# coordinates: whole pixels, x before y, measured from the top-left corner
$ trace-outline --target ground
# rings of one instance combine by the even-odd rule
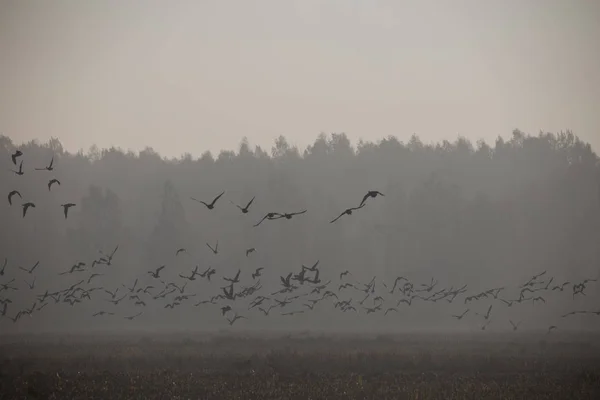
[[[0,337],[0,399],[336,399],[600,399],[600,340],[592,335],[555,335],[533,334],[509,335],[375,335],[369,336],[300,334],[280,335],[255,332],[251,334],[176,335],[76,336],[40,336]]]

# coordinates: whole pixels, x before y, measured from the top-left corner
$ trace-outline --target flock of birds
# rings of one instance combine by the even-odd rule
[[[389,283],[374,276],[367,282],[358,281],[350,271],[341,272],[336,282],[322,280],[319,259],[311,266],[302,265],[296,270],[279,277],[280,289],[270,293],[264,293],[261,278],[265,267],[244,271],[238,269],[234,276],[221,275],[222,284],[215,283],[217,270],[210,266],[202,271],[198,265],[186,272],[175,271],[164,264],[139,276],[129,285],[125,284],[115,287],[93,284],[109,274],[119,248],[118,244],[110,253],[101,252],[90,264],[79,262],[57,275],[78,277],[75,283],[67,283],[58,290],[41,289],[37,294],[36,273],[41,265],[39,261],[29,268],[10,266],[6,257],[0,270],[0,282],[11,269],[24,276],[19,278],[27,285],[18,287],[17,276],[0,284],[0,320],[7,319],[15,323],[25,316],[32,316],[51,304],[79,305],[95,298],[113,305],[109,308],[99,307],[92,313],[92,317],[117,316],[119,303],[129,303],[140,310],[136,313],[120,316],[128,320],[133,320],[143,315],[145,309],[151,305],[174,309],[190,301],[196,306],[216,306],[229,325],[250,317],[251,313],[260,313],[267,317],[274,312],[286,316],[308,313],[327,303],[340,312],[349,312],[370,314],[377,313],[388,314],[401,312],[401,307],[409,307],[416,302],[456,302],[463,307],[461,313],[448,315],[461,322],[467,315],[474,315],[481,330],[485,330],[494,319],[494,305],[509,307],[519,304],[545,302],[548,294],[561,293],[570,288],[572,297],[584,296],[588,285],[598,279],[585,279],[579,282],[555,282],[545,271],[535,275],[515,288],[496,287],[467,294],[467,284],[458,288],[441,286],[435,278],[427,282],[414,282],[403,276],[399,276]],[[30,307],[11,312],[13,301],[8,294],[23,290],[32,292],[33,301]],[[344,216],[349,216],[366,206],[368,199],[385,195],[373,189],[364,195],[358,206],[347,208],[329,222],[334,223]],[[269,212],[253,226],[257,227],[266,221],[291,218],[308,212],[303,210],[298,212]],[[202,298],[193,287],[199,280],[218,285],[218,294]],[[224,191],[209,202],[190,198],[213,211]],[[560,316],[564,318],[577,314],[594,314],[600,316],[600,311],[576,310]],[[232,202],[243,214],[248,214],[255,199],[254,196],[244,207]],[[214,255],[219,255],[219,241],[213,245],[205,243]],[[191,254],[184,248],[173,250],[176,258]],[[515,331],[520,327],[522,321],[503,321]],[[470,311],[475,302],[485,302],[479,312]],[[23,154],[18,150],[11,156],[14,166]],[[15,195],[22,196],[17,190],[12,190],[8,196],[10,206]],[[63,204],[65,219],[74,203]],[[33,203],[27,202],[22,204],[24,217]],[[48,166],[37,170],[53,171],[54,157]],[[249,258],[257,249],[248,247],[244,253]],[[24,175],[22,160],[18,170],[12,170],[18,175]],[[53,184],[61,184],[52,178],[47,185],[50,191]],[[547,327],[547,334],[558,328],[556,324]],[[103,303],[95,301],[93,307]]]

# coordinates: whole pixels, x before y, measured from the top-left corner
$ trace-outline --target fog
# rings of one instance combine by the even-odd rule
[[[0,208],[0,261],[8,260],[0,283],[16,289],[0,288],[0,299],[11,299],[0,322],[2,332],[181,331],[245,330],[260,329],[362,331],[480,331],[487,320],[486,332],[512,331],[509,321],[522,321],[519,330],[545,330],[552,324],[563,330],[597,329],[599,319],[595,314],[562,315],[571,311],[597,311],[599,283],[587,281],[584,293],[574,293],[573,285],[599,277],[600,251],[600,175],[598,159],[591,146],[569,132],[528,134],[515,130],[508,140],[473,143],[464,138],[425,145],[416,135],[404,143],[391,136],[375,142],[351,143],[345,134],[320,135],[305,150],[293,146],[282,136],[269,148],[258,147],[243,139],[237,150],[167,159],[149,147],[138,154],[113,148],[71,153],[63,148],[60,141],[16,143],[7,136],[0,137],[0,185],[5,195],[16,189],[23,197],[12,196],[12,207],[5,199]],[[318,262],[320,284],[290,280],[297,288],[288,293],[272,294],[283,288],[281,278]],[[240,269],[240,276],[233,289],[238,294],[260,281],[252,295],[193,306],[220,293]],[[269,297],[261,307],[300,295],[284,307],[273,308],[267,316],[249,303],[260,295]],[[193,296],[170,309],[179,290],[155,300],[169,282],[186,286],[182,293]],[[358,206],[368,190],[377,190],[385,195],[367,199],[364,207],[331,223],[345,209]],[[411,293],[390,292],[399,275],[412,282],[415,290]],[[220,309],[226,304],[243,317],[230,327]],[[294,217],[260,221],[269,212],[288,213],[308,210]],[[185,279],[197,265],[199,273],[214,267],[210,282],[205,278]],[[466,297],[503,286],[496,300],[492,294],[467,302]],[[127,297],[114,306],[105,290],[117,290]],[[520,293],[532,276],[546,271],[531,288],[540,291]],[[110,265],[93,265],[93,261],[110,254],[118,246]],[[306,306],[329,290],[339,296],[322,299],[311,310]],[[9,321],[34,303],[45,308]],[[348,300],[357,310],[344,312],[333,303]],[[224,191],[212,210],[190,198],[208,202]],[[84,271],[58,275],[82,261]],[[363,304],[365,284],[373,280],[374,286]],[[61,204],[76,203],[65,219]],[[243,206],[255,197],[246,215],[232,203]],[[23,153],[14,166],[10,158],[17,148]],[[129,293],[137,278],[135,290],[152,285],[148,292]],[[137,294],[146,306],[136,305],[129,295]],[[282,317],[281,312],[304,310],[303,314]],[[164,264],[158,280],[148,274]],[[64,290],[82,280],[78,293]],[[21,204],[34,202],[23,218]],[[529,299],[508,306],[499,299],[514,300]],[[54,156],[53,171],[35,170],[46,167]],[[327,288],[313,294],[313,287],[328,283]],[[13,174],[22,160],[24,175]],[[61,182],[48,189],[48,182],[55,177]],[[62,291],[56,300],[42,295]],[[380,309],[368,314],[367,310],[384,301]],[[264,268],[260,277],[251,277],[258,267]],[[418,295],[409,305],[397,302]],[[467,309],[471,310],[460,320],[453,318]],[[100,310],[115,314],[93,317]],[[429,292],[425,290],[433,279],[437,284]],[[568,281],[563,291],[551,289]],[[206,245],[215,246],[218,240],[218,255]],[[351,283],[356,287],[338,288],[342,283]],[[144,312],[132,321],[123,318]],[[24,272],[40,261],[33,273]],[[448,293],[464,288],[455,298]],[[492,305],[488,320],[482,317]],[[313,270],[304,277],[314,279]],[[70,306],[68,299],[81,301]],[[88,281],[93,273],[103,274]]]

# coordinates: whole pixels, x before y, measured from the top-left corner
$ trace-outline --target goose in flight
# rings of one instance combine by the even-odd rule
[[[123,318],[130,320],[132,320],[139,316],[143,314],[143,312],[140,312],[136,314],[131,316],[126,316]]]
[[[35,269],[37,268],[40,263],[38,260],[30,269],[22,268],[24,267],[20,267],[18,268],[30,274],[32,274]]]
[[[547,331],[547,334],[551,333],[552,331],[557,329],[557,326],[553,325],[549,327]]]
[[[72,206],[73,207],[77,205],[73,203],[64,203],[66,204],[61,204],[61,207],[63,207],[63,211],[65,219],[67,219],[69,210]]]
[[[236,313],[231,319],[227,317],[226,318],[229,323],[230,327],[231,326],[239,319],[247,319],[246,317],[239,315]]]
[[[461,320],[469,311],[471,309],[466,309],[462,314],[458,315],[453,315],[451,316],[457,319],[457,320]]]
[[[509,321],[513,328],[513,331],[516,331],[517,330],[519,325],[520,325],[521,321],[520,321],[517,323],[516,324],[511,321],[513,320],[509,320]]]
[[[239,278],[241,271],[239,268],[238,271],[234,278],[228,278],[224,277],[223,279],[229,282],[233,283],[237,283],[239,282]]]
[[[165,268],[165,265],[163,265],[159,267],[154,271],[148,271],[147,273],[151,275],[153,278],[158,279],[160,276],[160,271]]]
[[[216,244],[214,248],[208,243],[206,243],[206,247],[207,245],[210,249],[215,255],[218,254],[218,241],[217,239]]]
[[[54,178],[49,181],[47,187],[48,185],[48,190],[50,191],[53,184],[58,184],[60,187],[61,183],[58,179]]]
[[[54,169],[53,164],[54,160],[54,156],[52,156],[51,161],[49,165],[43,168],[35,168],[35,170],[43,170],[52,171]]]
[[[34,277],[32,282],[30,283],[26,280],[23,281],[28,285],[29,289],[34,289],[35,287],[36,277]]]
[[[179,248],[176,252],[176,256],[177,256],[181,253],[184,252],[182,253],[187,253],[187,250],[184,248]]]
[[[16,195],[18,195],[22,200],[22,196],[18,190],[12,190],[8,195],[8,199],[9,205],[13,206],[12,205],[12,197]]]
[[[257,250],[253,247],[248,249],[247,249],[245,253],[246,255],[247,258],[249,255],[250,254],[256,251]]]
[[[260,268],[257,268],[255,272],[252,274],[252,278],[255,279],[256,279],[256,278],[261,276],[261,272],[264,268],[262,267],[258,267]]]
[[[378,195],[384,197],[384,196],[381,192],[377,191],[368,191],[367,194],[365,194],[359,206],[360,207],[362,207],[364,205],[368,198],[376,198]]]
[[[245,207],[242,207],[230,201],[231,203],[241,210],[241,212],[245,214],[248,213],[249,209],[249,208],[253,202],[255,198],[255,195],[246,205]]]
[[[252,226],[256,227],[260,225],[265,219],[272,220],[282,218],[282,214],[275,212],[269,212],[257,223],[254,225]]]
[[[11,158],[14,165],[16,165],[17,159],[19,157],[23,155],[23,154],[20,150],[16,150],[14,154],[11,155]]]
[[[338,216],[332,220],[331,219],[330,223],[334,223],[335,222],[343,216],[346,215],[350,216],[353,212],[362,208],[366,205],[364,204],[362,204],[358,207],[348,208],[345,210]]]
[[[221,307],[221,311],[223,316],[229,311],[233,310],[232,309],[228,304],[227,306]]]
[[[114,315],[114,313],[110,312],[102,311],[98,311],[100,312],[97,312],[92,315],[93,317],[107,315]]]
[[[36,207],[34,203],[32,202],[29,202],[22,204],[23,211],[22,214],[23,219],[26,215],[27,211],[31,206],[31,208],[35,208]]]
[[[92,274],[91,274],[87,281],[87,284],[89,284],[94,277],[103,276],[103,274],[99,273],[94,273]]]
[[[486,314],[482,315],[483,314],[475,313],[478,315],[483,316],[485,320],[488,320],[489,318],[492,307],[492,305],[490,305],[488,309]]]
[[[279,218],[285,218],[289,220],[290,219],[294,216],[303,214],[307,212],[306,208],[305,210],[299,212],[285,213],[281,214],[281,217]]]
[[[24,175],[23,168],[23,161],[21,161],[19,165],[19,169],[17,170],[12,170],[11,168],[11,171],[15,173],[15,174],[20,176]]]
[[[210,210],[212,210],[219,199],[225,192],[224,190],[222,193],[221,193],[213,199],[211,203],[207,203],[203,201],[191,197],[191,199],[204,205]]]

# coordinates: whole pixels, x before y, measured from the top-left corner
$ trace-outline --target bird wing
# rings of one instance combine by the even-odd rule
[[[367,194],[365,194],[359,206],[360,207],[362,207],[370,195],[368,192]]]
[[[211,203],[212,206],[214,206],[214,205],[225,192],[223,191],[222,193],[215,197]]]
[[[343,212],[338,216],[337,217],[330,221],[330,223],[334,223],[335,222],[345,214],[346,214],[346,211]]]
[[[255,195],[248,203],[245,208],[247,209],[253,202],[255,198]]]

